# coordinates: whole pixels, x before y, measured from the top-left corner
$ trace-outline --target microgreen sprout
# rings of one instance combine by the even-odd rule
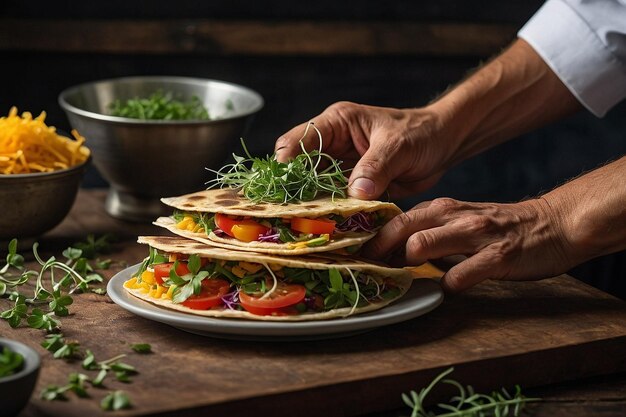
[[[504,387],[501,391],[495,391],[490,394],[483,394],[475,393],[473,387],[469,385],[465,387],[455,380],[444,378],[453,372],[454,368],[449,368],[436,377],[427,387],[421,389],[419,393],[412,391],[408,394],[402,394],[402,399],[405,404],[412,409],[411,417],[497,417],[518,416],[524,406],[529,402],[539,401],[539,398],[528,398],[522,395],[520,386],[515,386],[515,392],[512,396]],[[458,389],[459,394],[451,398],[449,403],[441,403],[436,406],[443,412],[437,413],[426,410],[424,404],[426,397],[439,382],[451,385]]]
[[[91,382],[95,386],[102,386],[103,382],[109,371],[112,371],[115,375],[116,379],[121,382],[130,382],[130,376],[136,374],[137,372],[134,366],[119,361],[127,355],[123,354],[114,357],[100,362],[96,361],[94,354],[91,350],[87,350],[85,358],[82,363],[82,367],[86,370],[98,370],[99,372],[96,378]]]
[[[51,401],[56,400],[67,400],[67,392],[73,392],[80,397],[89,397],[87,383],[94,387],[102,387],[109,372],[113,373],[118,381],[127,383],[137,371],[133,366],[119,361],[126,355],[119,355],[104,361],[97,362],[94,355],[89,349],[83,351],[78,342],[66,340],[63,334],[58,332],[60,325],[58,318],[69,314],[68,306],[73,305],[73,293],[89,291],[104,294],[104,288],[92,288],[90,285],[102,283],[104,279],[95,270],[106,269],[112,264],[111,260],[99,260],[96,256],[109,250],[111,235],[106,235],[96,239],[93,235],[88,235],[86,242],[78,242],[63,251],[64,263],[51,256],[46,261],[39,255],[37,242],[33,246],[33,255],[40,267],[35,270],[24,269],[24,257],[17,253],[17,240],[13,239],[9,244],[6,264],[0,267],[0,296],[13,302],[13,306],[5,311],[0,311],[0,318],[7,320],[11,327],[18,327],[24,318],[30,327],[44,330],[49,332],[40,346],[51,352],[55,359],[73,360],[83,358],[82,365],[85,370],[98,372],[93,379],[83,373],[74,372],[69,374],[68,381],[65,385],[50,385],[41,392],[41,398]],[[115,391],[108,394],[102,401],[101,405],[104,410],[117,410],[130,407],[131,404],[127,394],[122,391]],[[0,351],[0,377],[7,366],[17,363],[14,357],[9,357]],[[150,352],[150,344],[138,344],[131,347],[138,352]],[[32,294],[19,291],[27,284]],[[95,259],[94,266],[89,262]]]
[[[41,346],[47,350],[53,353],[53,357],[56,359],[68,359],[80,357],[80,352],[79,350],[80,346],[78,342],[67,342],[61,333],[51,334],[45,336],[45,341],[41,343]]]
[[[89,378],[87,375],[80,373],[70,373],[68,379],[68,383],[62,386],[52,385],[48,385],[42,392],[40,396],[41,398],[49,401],[58,400],[67,400],[65,393],[69,391],[73,392],[78,396],[84,398],[89,397],[87,390],[86,382],[90,382]]]
[[[62,252],[65,262],[58,260],[53,256],[45,260],[40,256],[38,243],[34,243],[32,250],[35,259],[39,265],[38,270],[32,269],[25,269],[23,256],[17,253],[17,240],[13,239],[8,246],[8,253],[5,265],[0,268],[0,296],[7,297],[14,302],[14,307],[0,312],[0,318],[6,319],[11,327],[18,327],[24,318],[28,325],[33,328],[43,329],[50,332],[59,328],[60,324],[55,318],[69,315],[69,307],[73,302],[72,295],[77,292],[91,291],[102,292],[102,288],[90,288],[91,285],[104,282],[102,276],[96,272],[96,268],[104,265],[98,262],[95,269],[89,262],[87,257],[93,257],[101,250],[108,248],[110,236],[106,235],[96,240],[91,234],[85,243],[77,243]],[[34,290],[30,293],[19,292],[21,288],[28,283],[34,284]]]
[[[275,154],[262,159],[251,156],[242,138],[241,142],[245,156],[232,155],[236,163],[226,165],[219,170],[206,169],[216,174],[216,178],[208,182],[209,188],[216,186],[242,189],[244,196],[254,202],[284,203],[314,200],[318,195],[323,194],[346,198],[347,180],[340,166],[341,162],[322,152],[322,146],[323,142],[321,133],[313,123],[309,122],[306,127],[303,137],[300,141],[301,153],[292,160],[285,163],[277,161]],[[318,150],[307,151],[302,141],[311,127],[318,135],[320,145]],[[325,164],[329,165],[325,169],[321,166]]]

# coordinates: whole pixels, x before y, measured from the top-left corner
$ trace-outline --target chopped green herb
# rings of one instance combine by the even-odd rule
[[[50,334],[46,336],[45,341],[40,344],[47,350],[53,353],[53,357],[56,359],[63,358],[63,359],[74,358],[78,357],[80,355],[78,342],[66,342],[64,336],[60,333],[55,334]]]
[[[102,400],[100,404],[102,409],[106,411],[114,411],[131,408],[132,404],[127,394],[123,391],[118,390],[108,393]]]
[[[87,375],[80,373],[70,373],[68,379],[68,384],[63,386],[53,385],[49,385],[42,391],[40,396],[41,398],[49,401],[60,400],[64,401],[67,400],[65,393],[69,391],[73,392],[78,396],[83,398],[88,397],[86,382],[89,382],[89,378]]]
[[[142,353],[143,354],[148,353],[152,353],[151,346],[150,344],[144,343],[140,343],[136,344],[132,344],[131,347],[132,350],[138,353]]]
[[[125,100],[115,100],[109,107],[111,116],[125,117],[128,118],[148,120],[209,120],[210,117],[207,109],[199,98],[195,95],[187,100],[176,100],[171,92],[156,91],[147,98],[136,98]]]

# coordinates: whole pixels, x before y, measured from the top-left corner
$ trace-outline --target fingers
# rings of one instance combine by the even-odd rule
[[[393,252],[403,246],[410,236],[419,231],[440,226],[441,219],[437,219],[432,213],[428,212],[429,202],[421,203],[421,208],[416,208],[408,212],[399,214],[378,231],[376,237],[368,242],[363,249],[363,256],[373,259],[381,260],[385,259]]]
[[[276,157],[279,162],[286,162],[302,152],[301,143],[307,151],[321,148],[334,157],[352,147],[351,130],[359,127],[359,115],[363,106],[348,102],[337,102],[328,107],[319,115],[315,117],[308,122],[300,124],[277,139],[275,146]],[[312,122],[316,129],[308,125]]]
[[[350,175],[348,193],[350,196],[366,200],[376,199],[386,191],[391,181],[400,175],[406,165],[406,159],[412,157],[408,154],[403,154],[402,149],[402,142],[398,139],[393,139],[387,136],[389,132],[383,129],[372,131],[370,139],[369,147],[354,167]]]
[[[316,120],[320,120],[323,115],[320,115],[308,122],[300,124],[278,138],[275,145],[275,149],[276,157],[279,162],[286,162],[302,152],[302,144],[307,151],[320,148],[320,139],[317,131],[310,126],[311,121],[320,132],[325,144],[332,139],[332,131],[327,124],[320,122],[316,123]]]
[[[440,282],[445,292],[450,293],[457,293],[465,290],[487,279],[492,278],[493,271],[493,259],[489,251],[481,251],[463,261],[450,269],[442,278]]]

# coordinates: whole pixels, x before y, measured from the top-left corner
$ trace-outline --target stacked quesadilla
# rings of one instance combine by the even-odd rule
[[[179,237],[162,237],[140,237],[139,242],[151,246],[151,256],[143,262],[139,270],[124,286],[134,296],[162,307],[202,316],[277,321],[299,321],[328,319],[366,312],[381,308],[399,298],[409,289],[412,279],[409,271],[334,254],[316,254],[308,256],[281,256],[252,252],[241,252],[214,246]]]
[[[313,200],[282,203],[252,202],[238,189],[225,188],[207,190],[161,200],[173,209],[171,216],[158,218],[154,223],[177,235],[172,237],[140,237],[139,242],[149,246],[150,254],[124,286],[134,296],[165,308],[202,316],[275,321],[300,321],[330,319],[379,309],[401,297],[410,287],[412,276],[408,270],[392,268],[357,257],[358,250],[386,223],[402,211],[392,203],[320,195]]]
[[[395,204],[376,201],[368,201],[351,198],[338,198],[324,197],[311,201],[286,204],[253,203],[235,190],[229,189],[212,189],[182,196],[162,199],[165,204],[176,209],[172,216],[160,218],[154,223],[169,230],[175,234],[215,246],[245,251],[252,251],[280,255],[299,255],[317,252],[328,252],[344,248],[344,253],[353,253],[364,243],[373,237],[378,229],[401,211]]]

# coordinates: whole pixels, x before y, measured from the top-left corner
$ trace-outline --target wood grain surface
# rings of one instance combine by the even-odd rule
[[[227,21],[203,19],[131,20],[70,20],[18,19],[0,18],[0,50],[40,51],[69,53],[154,54],[174,53],[180,54],[255,55],[271,56],[292,55],[300,56],[355,55],[359,56],[378,55],[387,55],[486,56],[503,47],[514,38],[517,26],[504,24],[450,23],[429,23],[405,21],[366,21],[362,22],[293,20],[283,21]]]
[[[136,316],[120,308],[105,296],[90,294],[76,296],[71,315],[61,319],[66,338],[77,340],[101,359],[127,352],[126,362],[135,365],[140,372],[130,385],[109,381],[107,389],[124,389],[132,396],[134,408],[116,415],[214,415],[333,416],[356,415],[394,409],[401,407],[400,393],[423,386],[445,368],[455,366],[455,378],[484,390],[519,384],[530,387],[626,370],[626,308],[623,302],[566,276],[549,280],[521,283],[487,282],[459,296],[447,298],[441,306],[426,316],[357,336],[323,341],[272,343],[227,341],[196,336]],[[145,249],[134,243],[137,233],[154,233],[152,226],[127,224],[115,221],[102,212],[103,192],[82,191],[72,213],[60,227],[40,240],[45,251],[59,250],[88,233],[117,232],[121,238],[110,257],[133,265],[145,255]],[[44,337],[41,331],[26,328],[10,329],[5,322],[0,322],[0,334],[22,341],[38,349],[42,356],[43,366],[36,393],[47,385],[65,383],[68,373],[80,370],[80,363],[55,360],[38,345]],[[92,399],[79,399],[71,394],[68,402],[45,402],[34,396],[23,416],[63,415],[68,416],[100,415],[98,403],[106,391],[91,389]],[[141,356],[130,351],[129,343],[150,343],[155,353]],[[106,273],[110,276],[124,265],[118,265]],[[444,396],[447,392],[435,392],[433,399]],[[3,309],[7,302],[0,300]]]

